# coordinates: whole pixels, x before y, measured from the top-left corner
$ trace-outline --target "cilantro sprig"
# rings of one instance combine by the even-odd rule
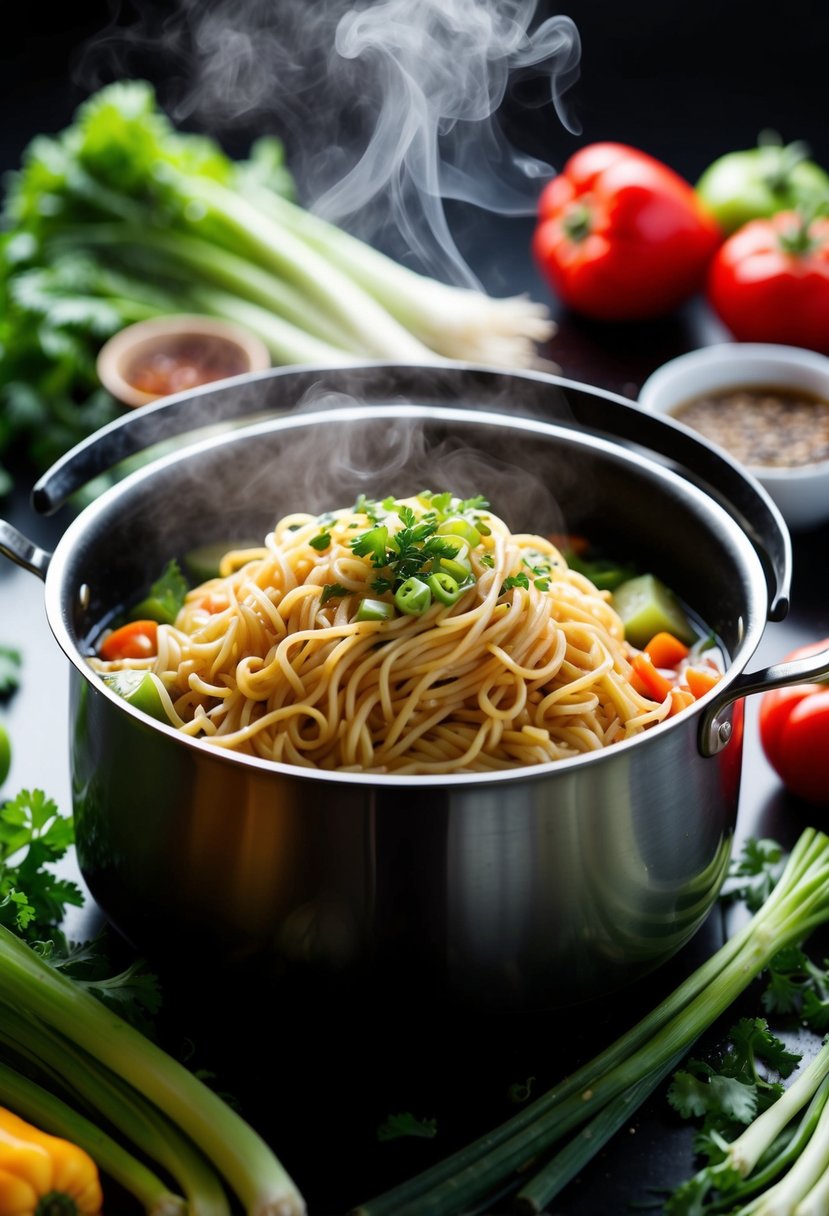
[[[76,884],[55,874],[49,867],[64,857],[74,838],[72,820],[61,815],[55,803],[41,790],[23,790],[0,807],[0,922],[28,941],[33,942],[54,935],[69,905],[79,907],[83,904],[83,895]]]

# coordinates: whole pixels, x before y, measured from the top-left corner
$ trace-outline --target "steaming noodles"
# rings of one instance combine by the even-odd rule
[[[637,674],[637,657],[609,595],[571,566],[553,542],[542,536],[512,533],[482,499],[460,501],[447,494],[424,493],[414,498],[359,503],[323,516],[292,514],[280,520],[261,548],[230,551],[222,558],[218,576],[189,591],[172,624],[138,620],[105,634],[91,663],[108,680],[117,672],[152,672],[157,705],[183,734],[205,738],[210,744],[284,763],[331,770],[405,774],[444,774],[496,770],[557,760],[597,749],[637,734],[677,709],[673,686],[661,696]]]

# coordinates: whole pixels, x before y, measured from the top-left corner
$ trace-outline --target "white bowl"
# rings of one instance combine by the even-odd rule
[[[707,346],[673,359],[656,370],[645,382],[639,394],[638,403],[643,409],[672,415],[679,407],[701,394],[725,389],[755,387],[801,390],[829,401],[829,357],[803,348],[773,344],[734,342]],[[749,471],[764,487],[776,503],[788,525],[792,530],[814,527],[829,520],[829,459],[821,462],[791,467],[749,466]]]

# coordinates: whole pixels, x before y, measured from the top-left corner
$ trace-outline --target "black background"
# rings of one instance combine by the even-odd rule
[[[805,139],[818,160],[829,162],[829,128],[826,122],[826,56],[829,45],[829,7],[820,0],[791,0],[784,6],[749,3],[744,0],[699,0],[672,4],[656,0],[610,3],[606,0],[575,0],[567,6],[538,5],[537,16],[560,11],[573,19],[581,37],[581,76],[567,95],[568,105],[582,132],[567,132],[548,106],[533,111],[524,107],[529,90],[521,90],[509,107],[515,135],[557,166],[583,142],[609,138],[634,143],[694,180],[712,158],[735,147],[751,147],[760,129],[773,128],[786,140]],[[184,83],[192,83],[200,60],[171,53],[171,15],[182,11],[173,4],[112,5],[86,0],[45,12],[41,4],[16,5],[18,37],[6,39],[3,70],[2,164],[12,167],[32,133],[60,129],[71,116],[74,105],[98,85],[127,71],[153,80],[165,101],[177,101]],[[285,5],[279,0],[266,4],[241,1],[235,7],[241,24],[249,13],[277,28]],[[214,131],[236,144],[252,132],[243,122],[230,124],[216,112],[210,121]],[[203,0],[190,6],[195,16],[212,6]],[[309,14],[321,6],[306,0]]]

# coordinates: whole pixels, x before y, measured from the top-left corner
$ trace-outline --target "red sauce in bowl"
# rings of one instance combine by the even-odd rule
[[[139,391],[159,396],[167,395],[246,372],[249,368],[244,354],[232,343],[221,338],[183,335],[170,341],[169,347],[138,354],[125,371],[124,378]]]

